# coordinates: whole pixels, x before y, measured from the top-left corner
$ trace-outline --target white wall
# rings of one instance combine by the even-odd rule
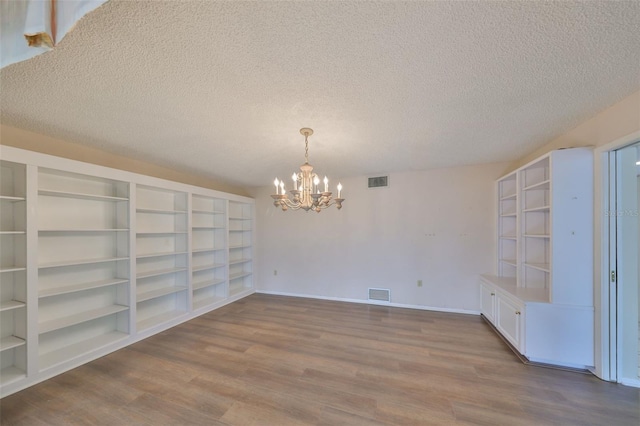
[[[257,251],[256,274],[258,291],[277,292],[336,298],[367,300],[367,287],[390,288],[393,303],[459,310],[479,311],[478,274],[494,271],[494,181],[502,175],[508,165],[502,163],[390,174],[388,188],[368,189],[366,176],[342,180],[346,200],[341,212],[333,207],[320,213],[299,211],[282,211],[273,207],[272,186],[255,190],[257,222]],[[416,287],[419,279],[423,280],[423,288]]]

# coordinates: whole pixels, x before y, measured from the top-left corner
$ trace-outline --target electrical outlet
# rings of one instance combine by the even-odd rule
[[[417,286],[420,287],[422,287],[423,283],[422,280],[418,280],[417,282]]]
[[[278,271],[274,269],[273,275],[276,276],[278,275]]]

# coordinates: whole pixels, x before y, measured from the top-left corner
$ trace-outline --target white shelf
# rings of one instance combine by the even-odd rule
[[[535,183],[524,188],[523,189],[524,191],[537,190],[545,190],[550,189],[550,180],[546,180],[536,183]]]
[[[213,296],[215,297],[210,297],[197,300],[194,300],[193,305],[193,309],[195,310],[200,309],[204,307],[212,305],[225,299],[224,297],[217,297]]]
[[[234,220],[250,220],[253,218],[248,217],[244,217],[230,216],[229,219]]]
[[[23,271],[27,269],[26,268],[21,266],[8,266],[0,268],[0,273],[9,272]]]
[[[229,281],[234,280],[246,277],[252,275],[252,273],[250,272],[240,272],[242,273],[230,274],[229,277]]]
[[[61,191],[41,189],[37,191],[39,195],[53,196],[57,197],[70,198],[91,200],[104,201],[128,201],[128,198],[101,195],[91,194]]]
[[[24,379],[26,375],[25,371],[14,366],[10,366],[0,370],[0,384],[5,385]]]
[[[138,331],[143,331],[154,326],[159,325],[180,317],[186,315],[185,311],[172,310],[174,311],[165,312],[161,314],[153,316],[147,319],[138,322],[136,327]]]
[[[129,306],[119,305],[114,305],[78,313],[64,317],[43,322],[39,324],[39,333],[42,334],[81,323],[121,312],[129,309]]]
[[[128,282],[128,279],[122,278],[111,278],[113,279],[102,280],[78,284],[57,287],[40,291],[38,297],[43,298],[77,292],[92,289],[116,285]]]
[[[229,261],[229,265],[239,264],[244,263],[250,262],[254,259],[249,258],[245,258],[243,259],[239,259],[231,261]]]
[[[220,268],[218,267],[223,267],[227,264],[221,263],[216,263],[212,264],[195,266],[192,266],[192,271],[195,272],[206,270]]]
[[[518,194],[514,193],[512,194],[505,195],[500,198],[500,201],[511,200],[515,200]]]
[[[210,230],[221,229],[225,229],[225,227],[223,226],[193,226],[192,229],[197,231],[198,230]]]
[[[187,287],[177,286],[168,286],[170,287],[165,287],[144,292],[137,295],[137,302],[142,302],[156,298],[186,290],[187,290]]]
[[[127,257],[114,257],[112,258],[86,259],[70,260],[51,263],[47,263],[39,265],[38,268],[41,269],[61,267],[69,266],[84,265],[102,263],[120,261],[130,259]]]
[[[105,334],[99,335],[65,347],[46,353],[40,354],[39,362],[41,370],[49,368],[69,360],[78,355],[88,353],[99,349],[127,338],[128,334],[118,331],[112,331]]]
[[[201,214],[212,214],[210,215],[219,214],[224,214],[224,211],[215,211],[196,209],[192,209],[192,213]]]
[[[150,258],[157,257],[161,257],[177,255],[183,255],[188,253],[185,251],[173,251],[171,252],[164,252],[154,253],[140,254],[136,256],[137,259]]]
[[[178,267],[174,268],[171,268],[156,270],[140,273],[137,274],[137,279],[139,279],[163,275],[184,271],[188,270],[187,269],[186,267]]]
[[[0,352],[3,351],[11,349],[17,347],[25,345],[25,340],[21,338],[19,338],[15,336],[6,336],[8,337],[1,338],[0,341]]]
[[[504,235],[499,237],[501,239],[513,240],[515,240],[518,238],[514,235]]]
[[[543,238],[549,239],[551,235],[547,234],[524,234],[524,237],[529,238],[540,238],[545,239]]]
[[[22,308],[26,306],[27,305],[23,302],[12,300],[8,301],[2,302],[0,304],[0,312],[3,312],[12,310]]]
[[[195,282],[191,285],[193,286],[193,290],[197,290],[208,287],[215,286],[222,284],[224,284],[226,280],[224,279],[217,279],[213,280],[209,280],[200,282]]]
[[[511,213],[506,213],[499,215],[502,217],[516,217],[517,215],[517,213],[515,212],[509,212]]]
[[[539,206],[541,207],[537,207],[525,209],[524,208],[523,212],[549,212],[550,210],[550,206]]]
[[[26,233],[25,231],[0,231],[0,235],[22,235]]]
[[[23,197],[10,196],[4,195],[0,195],[0,201],[15,202],[25,201],[26,199]]]
[[[523,265],[527,267],[545,272],[550,272],[550,264],[546,263],[523,263]]]
[[[136,212],[143,213],[164,214],[172,215],[181,214],[185,214],[188,212],[185,210],[172,210],[156,209],[142,208],[138,208],[137,207]]]
[[[126,232],[130,230],[126,228],[118,228],[116,229],[39,229],[38,232],[41,233],[93,233],[114,232]]]
[[[210,252],[224,250],[226,249],[222,248],[197,248],[199,249],[194,249],[193,248],[192,253],[197,253]]]
[[[147,231],[145,232],[137,232],[136,234],[137,236],[154,235],[177,235],[186,234],[189,232],[185,231]]]
[[[249,248],[252,246],[248,244],[246,245],[239,245],[229,246],[229,249],[240,249]]]
[[[505,264],[516,267],[517,265],[517,261],[514,259],[501,259],[500,261]]]

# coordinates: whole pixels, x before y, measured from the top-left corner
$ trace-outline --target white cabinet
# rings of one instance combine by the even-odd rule
[[[0,164],[0,396],[5,396],[128,345],[254,292],[253,268],[254,201],[250,198],[3,146]]]
[[[26,225],[26,165],[0,161],[0,385],[5,385],[26,378],[27,362],[26,342],[27,336],[27,294],[26,261],[27,252]]]
[[[496,301],[496,295],[495,291],[491,285],[481,281],[480,284],[480,288],[481,312],[491,323],[495,323]]]
[[[582,368],[593,366],[593,350],[584,350],[580,354],[574,349],[593,341],[593,211],[593,154],[589,148],[578,148],[552,151],[498,180],[496,187],[497,210],[496,235],[497,246],[495,275],[483,275],[481,281],[482,313],[518,351],[533,361]],[[493,317],[485,313],[486,293],[495,292],[495,308]],[[539,312],[554,312],[552,317],[546,317]]]
[[[522,304],[507,297],[502,293],[497,293],[496,302],[496,307],[495,326],[510,343],[517,349],[522,352],[524,348],[522,333],[522,321],[524,308]]]

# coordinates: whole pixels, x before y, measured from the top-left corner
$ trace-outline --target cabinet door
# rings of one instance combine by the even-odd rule
[[[496,302],[496,327],[509,342],[517,349],[522,352],[524,346],[522,341],[521,324],[523,314],[523,310],[520,306],[509,299],[508,299],[498,294]]]
[[[481,309],[482,314],[492,323],[495,325],[495,292],[492,286],[490,286],[483,282],[481,282],[480,285]]]

